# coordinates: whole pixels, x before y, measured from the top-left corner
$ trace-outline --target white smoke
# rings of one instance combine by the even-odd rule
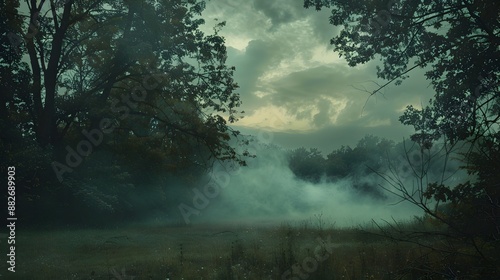
[[[254,151],[257,157],[248,161],[248,166],[238,168],[232,171],[227,167],[219,166],[214,170],[215,177],[225,177],[219,183],[220,188],[215,192],[211,187],[206,190],[205,185],[199,186],[193,193],[193,202],[184,205],[192,208],[184,208],[184,214],[189,216],[189,222],[226,223],[243,223],[252,222],[267,223],[300,222],[321,217],[325,223],[338,226],[355,226],[368,223],[373,219],[379,222],[383,219],[388,220],[407,220],[416,215],[423,215],[416,206],[406,202],[395,204],[398,200],[395,196],[388,194],[387,199],[376,199],[371,196],[352,189],[352,182],[348,179],[338,181],[334,183],[323,180],[319,183],[313,183],[297,179],[288,167],[285,151],[273,146],[260,145]],[[206,181],[209,185],[214,182]]]

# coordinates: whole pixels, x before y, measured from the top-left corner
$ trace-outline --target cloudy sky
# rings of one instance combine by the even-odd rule
[[[217,21],[226,21],[227,25],[219,33],[225,37],[228,50],[228,64],[236,66],[235,78],[240,86],[239,92],[243,103],[241,109],[245,111],[245,117],[233,126],[245,133],[254,134],[259,131],[272,132],[273,142],[288,148],[302,147],[318,147],[326,153],[342,145],[355,145],[360,138],[367,134],[371,134],[399,141],[408,136],[412,132],[411,128],[400,125],[398,118],[406,106],[410,104],[419,107],[430,99],[432,91],[423,75],[423,71],[414,71],[409,78],[400,86],[391,85],[380,93],[369,98],[369,92],[377,89],[377,83],[383,85],[384,81],[377,79],[375,66],[380,62],[376,61],[353,68],[348,66],[346,61],[333,51],[329,43],[330,39],[338,33],[338,29],[328,23],[329,10],[318,11],[303,8],[303,0],[209,0],[203,17],[207,20],[203,30],[210,34]]]

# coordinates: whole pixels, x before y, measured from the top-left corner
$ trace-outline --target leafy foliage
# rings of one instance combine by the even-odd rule
[[[290,170],[298,177],[304,180],[310,181],[315,183],[319,182],[324,172],[324,163],[325,161],[320,151],[316,149],[312,148],[308,150],[302,147],[294,150],[290,152],[288,157],[289,165]]]
[[[331,40],[335,50],[353,66],[367,62],[377,57],[384,64],[376,70],[379,78],[387,79],[386,83],[371,94],[375,94],[390,83],[400,84],[414,68],[424,68],[428,79],[436,92],[434,97],[422,110],[409,105],[399,121],[415,128],[415,134],[410,137],[419,145],[422,155],[429,154],[434,145],[441,142],[447,160],[458,151],[470,176],[470,182],[450,186],[441,182],[427,182],[426,175],[431,169],[423,156],[420,172],[415,172],[418,188],[407,186],[399,178],[389,176],[402,199],[409,201],[422,208],[426,214],[449,227],[451,234],[470,245],[480,259],[487,263],[488,268],[498,272],[497,260],[483,254],[477,240],[484,242],[489,246],[497,246],[500,206],[498,167],[500,105],[500,85],[499,80],[500,68],[500,2],[491,0],[461,1],[413,1],[399,0],[391,1],[305,0],[304,7],[331,8],[330,24],[342,27],[340,34]]]
[[[376,178],[371,178],[367,182],[366,178],[378,171],[387,166],[387,157],[392,153],[396,153],[394,143],[386,139],[381,139],[372,135],[367,135],[359,141],[356,147],[343,146],[324,157],[320,151],[314,148],[308,150],[302,147],[289,152],[288,157],[288,164],[291,171],[300,179],[318,184],[322,179],[330,182],[334,182],[344,179],[349,179],[352,183],[352,188],[366,194],[381,198],[383,197],[376,183]]]
[[[105,216],[110,213],[129,213],[134,207],[126,205],[130,195],[146,191],[151,182],[163,180],[167,174],[179,174],[187,178],[193,178],[209,169],[215,160],[228,161],[244,164],[246,159],[228,144],[240,134],[228,126],[239,119],[238,107],[241,103],[233,77],[235,68],[226,65],[227,54],[224,39],[218,33],[225,23],[215,26],[213,34],[205,34],[198,29],[204,22],[201,14],[205,7],[205,1],[189,0],[135,1],[79,0],[57,1],[26,1],[27,9],[21,10],[19,1],[1,1],[0,76],[0,124],[6,133],[1,136],[2,165],[26,162],[22,172],[29,173],[20,180],[29,178],[50,189],[46,194],[57,194],[66,201],[75,201],[84,209],[96,211]],[[33,206],[46,197],[42,194],[37,197],[38,190],[30,189],[26,194]],[[71,167],[68,162],[72,149],[81,159]],[[149,182],[136,185],[140,178],[147,178]],[[164,198],[166,189],[162,189],[157,197]],[[98,181],[97,177],[108,177],[107,181]],[[58,162],[59,174],[53,162]]]

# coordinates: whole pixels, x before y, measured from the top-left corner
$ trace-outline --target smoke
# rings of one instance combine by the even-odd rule
[[[376,198],[353,188],[350,178],[334,182],[329,182],[324,179],[317,183],[313,183],[296,178],[288,166],[286,152],[278,147],[262,144],[257,144],[254,151],[257,157],[248,160],[248,166],[235,168],[222,165],[217,166],[213,171],[214,177],[192,190],[192,201],[188,200],[179,208],[186,223],[246,223],[250,222],[279,224],[285,222],[298,223],[309,220],[314,223],[320,216],[325,225],[348,226],[355,226],[368,223],[373,219],[379,222],[383,219],[388,220],[407,220],[416,215],[421,216],[422,212],[415,206],[406,202],[398,203],[397,197],[388,193],[385,199]],[[376,175],[372,174],[361,180],[374,181]],[[225,178],[217,183],[217,177]],[[214,183],[219,185],[215,190]]]

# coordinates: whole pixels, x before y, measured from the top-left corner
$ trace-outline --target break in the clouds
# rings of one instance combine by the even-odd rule
[[[429,100],[432,94],[423,75],[423,71],[417,71],[400,86],[391,85],[372,97],[369,93],[385,82],[376,78],[376,61],[353,68],[347,66],[347,62],[331,49],[329,41],[339,31],[329,23],[329,10],[319,11],[304,9],[302,0],[279,0],[275,1],[261,0],[246,1],[240,0],[212,0],[207,2],[207,8],[203,16],[206,20],[205,31],[209,33],[217,21],[226,21],[227,25],[219,33],[225,37],[228,50],[228,64],[236,66],[235,79],[240,86],[239,92],[243,103],[242,108],[246,113],[244,118],[234,126],[240,129],[250,132],[263,129],[276,133],[280,145],[288,146],[324,146],[333,139],[341,140],[339,144],[352,144],[365,134],[370,133],[396,140],[400,140],[412,131],[400,124],[398,118],[406,106],[411,104],[418,107]],[[322,135],[326,142],[318,143],[318,138],[313,135]]]

